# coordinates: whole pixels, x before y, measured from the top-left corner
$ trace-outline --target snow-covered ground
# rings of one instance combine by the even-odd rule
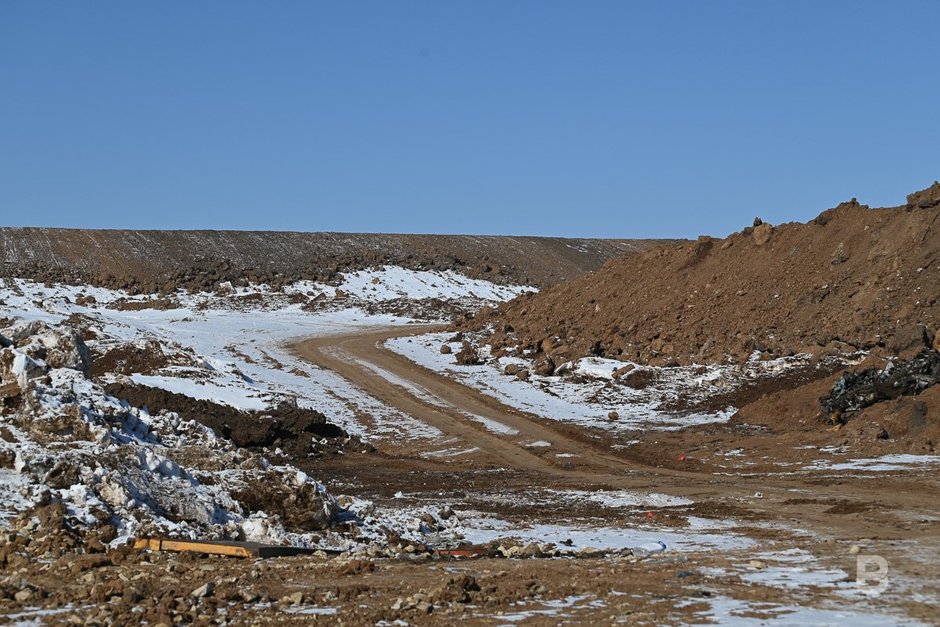
[[[12,319],[35,335],[30,353],[9,347],[10,372],[23,381],[31,407],[31,421],[24,430],[4,418],[5,439],[0,446],[15,457],[15,468],[0,470],[0,522],[45,498],[49,476],[70,473],[52,489],[55,498],[67,503],[71,517],[89,522],[98,509],[113,511],[121,538],[142,533],[234,537],[305,545],[312,539],[286,532],[280,521],[260,512],[248,515],[232,495],[261,480],[281,484],[332,509],[332,499],[316,481],[289,467],[276,467],[261,457],[249,463],[232,445],[198,423],[182,421],[174,414],[156,414],[124,405],[80,373],[80,360],[64,368],[43,363],[43,343],[72,342],[63,324],[86,329],[86,344],[100,355],[138,351],[155,365],[138,364],[145,372],[125,372],[132,382],[248,410],[262,410],[286,400],[326,414],[330,421],[362,439],[439,439],[441,432],[417,419],[388,407],[340,377],[293,356],[285,346],[291,339],[347,332],[360,328],[413,323],[412,318],[364,312],[363,303],[403,298],[418,301],[432,297],[471,306],[517,294],[526,288],[495,285],[449,273],[386,268],[350,274],[339,286],[299,283],[277,292],[262,285],[236,289],[222,284],[218,293],[189,294],[181,292],[160,298],[98,288],[39,284],[23,280],[0,281],[0,318]],[[70,416],[70,429],[94,436],[44,444],[44,425],[58,425],[63,413]],[[227,470],[216,472],[212,483],[199,480],[207,461]],[[345,542],[321,533],[318,542]],[[50,381],[27,380],[48,372]],[[121,377],[104,373],[102,383]]]
[[[664,404],[676,401],[682,396],[703,396],[720,388],[730,386],[735,375],[731,367],[643,368],[655,372],[654,382],[640,390],[614,382],[613,371],[630,364],[610,359],[590,358],[580,359],[564,368],[569,374],[580,375],[576,380],[566,376],[540,376],[531,371],[531,360],[525,357],[506,356],[473,366],[456,364],[455,354],[460,350],[461,343],[452,341],[453,333],[432,333],[418,336],[395,338],[385,343],[388,348],[431,370],[444,373],[517,409],[548,418],[610,431],[631,430],[646,428],[674,429],[700,424],[726,421],[734,412],[733,408],[709,414],[697,413],[679,414],[658,409]],[[530,377],[525,381],[502,373],[506,366],[511,364],[530,369]],[[450,354],[443,354],[439,348],[446,343],[451,349]],[[611,412],[618,413],[615,421],[609,418]],[[766,368],[780,366],[767,364]]]
[[[124,303],[145,304],[151,297],[132,297],[122,291],[61,285],[49,286],[22,280],[8,281],[0,290],[0,315],[56,323],[76,314],[89,318],[97,337],[87,343],[100,351],[129,343],[157,342],[164,354],[186,365],[166,368],[158,373],[133,373],[135,382],[244,409],[261,409],[289,396],[300,406],[320,411],[349,433],[365,439],[434,439],[441,435],[437,429],[382,404],[341,377],[296,358],[284,346],[292,339],[349,332],[359,328],[413,323],[412,318],[383,314],[368,314],[361,309],[362,303],[404,298],[415,300],[434,298],[467,304],[510,298],[531,288],[520,286],[503,286],[465,277],[450,271],[419,271],[390,267],[347,274],[338,287],[301,281],[276,294],[265,286],[221,290],[231,294],[175,294],[171,297],[178,306],[168,309],[127,307]],[[261,296],[247,303],[245,297]],[[309,302],[318,303],[310,312]]]
[[[804,468],[805,470],[822,471],[837,471],[841,474],[847,471],[855,471],[869,473],[875,473],[906,470],[923,468],[940,464],[940,455],[890,454],[874,458],[854,459],[841,462],[836,462],[829,460],[817,460]]]

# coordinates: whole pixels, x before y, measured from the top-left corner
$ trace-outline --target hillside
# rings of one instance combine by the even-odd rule
[[[579,239],[526,237],[316,233],[283,232],[80,230],[39,228],[0,228],[0,276],[53,280],[153,292],[170,287],[211,288],[220,281],[239,279],[276,284],[303,279],[330,280],[335,272],[388,264],[415,269],[451,269],[500,283],[512,282],[544,286],[599,268],[608,258],[646,249],[656,244],[656,240]]]
[[[925,334],[930,339],[940,324],[940,183],[910,196],[905,206],[872,209],[853,200],[826,211],[807,224],[792,223],[775,226],[755,220],[755,225],[722,239],[703,237],[695,242],[660,247],[609,261],[601,270],[512,301],[478,317],[474,324],[481,329],[491,326],[496,330],[489,341],[497,348],[519,345],[552,355],[556,363],[591,354],[657,365],[742,361],[758,350],[765,358],[803,352],[819,355],[866,349],[898,354],[922,345]]]

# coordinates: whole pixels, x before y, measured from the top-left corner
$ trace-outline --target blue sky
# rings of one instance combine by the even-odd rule
[[[894,205],[940,176],[940,50],[932,27],[940,22],[939,2],[790,1],[592,2],[521,1],[263,2],[96,2],[0,2],[0,224],[105,228],[207,228],[650,237],[726,235],[759,216],[774,223],[809,219],[825,208],[854,196],[873,206]]]

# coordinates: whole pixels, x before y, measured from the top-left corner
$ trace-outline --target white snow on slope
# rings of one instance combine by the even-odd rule
[[[245,388],[228,385],[221,385],[192,380],[183,376],[164,376],[135,374],[130,377],[133,382],[145,386],[159,388],[200,400],[207,400],[244,410],[264,410],[268,405],[263,395]]]
[[[339,287],[343,292],[368,301],[383,301],[401,298],[418,299],[436,298],[446,300],[473,299],[483,301],[500,301],[509,300],[527,291],[535,291],[532,287],[512,285],[500,285],[487,281],[467,277],[451,270],[439,271],[421,271],[392,266],[386,266],[379,269],[373,269],[343,274],[343,280]]]
[[[856,459],[835,463],[830,460],[817,460],[803,469],[808,470],[858,471],[863,472],[881,472],[907,470],[918,467],[926,467],[931,465],[940,464],[940,455],[890,454],[875,458]]]
[[[388,348],[433,371],[440,372],[483,392],[514,408],[551,419],[612,431],[645,428],[674,429],[692,425],[726,421],[733,413],[732,409],[712,414],[676,415],[656,410],[664,401],[678,398],[680,393],[701,388],[722,375],[717,367],[707,369],[702,373],[676,372],[683,369],[659,369],[662,383],[638,391],[625,386],[610,387],[608,373],[626,364],[612,360],[585,361],[583,372],[599,372],[600,378],[595,381],[571,382],[559,376],[543,377],[532,374],[527,382],[501,373],[508,363],[528,365],[528,361],[515,357],[506,357],[476,366],[457,365],[454,355],[460,348],[460,343],[450,342],[451,333],[434,333],[419,336],[395,338],[385,343]],[[448,343],[452,349],[451,354],[442,354],[439,347]],[[615,411],[620,415],[616,421],[608,420],[608,413]]]
[[[159,341],[166,353],[186,352],[190,361],[202,366],[200,370],[169,369],[158,374],[136,374],[135,381],[244,409],[259,409],[286,397],[295,398],[300,406],[317,409],[348,432],[364,438],[411,439],[440,437],[439,430],[386,406],[336,374],[315,367],[291,354],[284,346],[291,340],[353,331],[358,328],[412,323],[412,319],[386,315],[368,315],[349,303],[312,312],[263,286],[239,289],[234,297],[176,293],[179,308],[126,310],[108,307],[120,299],[143,303],[148,297],[130,297],[126,292],[76,286],[48,286],[18,279],[0,287],[0,314],[56,322],[76,313],[95,319],[100,338],[88,344],[103,350],[127,342]],[[349,274],[340,288],[350,297],[366,299],[407,297],[411,298],[484,299],[510,297],[528,288],[516,286],[498,286],[452,273],[428,272],[388,268]],[[333,287],[303,282],[286,289],[284,293],[336,293]],[[237,296],[264,294],[266,301],[239,307]],[[74,303],[81,296],[92,296],[96,302],[82,306]]]
[[[439,430],[386,406],[332,372],[321,370],[292,355],[285,345],[295,339],[354,331],[360,328],[412,323],[411,318],[367,314],[355,306],[357,301],[403,297],[482,300],[515,295],[521,288],[492,286],[451,273],[424,273],[386,268],[378,271],[358,273],[339,287],[347,294],[332,307],[304,308],[310,297],[297,298],[301,290],[319,290],[331,298],[329,286],[306,285],[276,293],[263,286],[237,289],[234,294],[174,294],[169,297],[179,305],[169,309],[145,308],[155,298],[96,288],[38,284],[24,280],[0,281],[0,316],[55,324],[77,314],[95,337],[87,343],[100,352],[133,346],[140,350],[155,350],[171,363],[155,372],[131,374],[133,382],[249,410],[260,410],[288,399],[325,413],[331,421],[364,439],[385,438],[396,441],[417,438],[440,439]],[[251,539],[306,544],[310,539],[286,534],[278,522],[261,513],[246,518],[226,491],[243,486],[249,477],[232,458],[223,463],[215,484],[202,485],[178,457],[178,448],[194,447],[221,458],[234,455],[231,445],[200,425],[180,422],[174,415],[151,416],[146,411],[122,406],[75,370],[54,370],[52,388],[38,388],[36,417],[43,412],[52,416],[73,402],[82,406],[79,415],[102,433],[93,444],[77,444],[69,449],[71,467],[82,467],[83,481],[57,494],[80,520],[94,507],[115,507],[122,534],[133,535],[142,529],[177,535],[205,535],[209,526],[214,534],[229,535],[240,529]],[[56,458],[10,424],[17,443],[2,446],[16,451],[16,469],[0,473],[1,520],[32,505],[43,491],[44,468]],[[94,465],[97,459],[110,459],[111,449],[138,465],[119,471]],[[11,347],[12,371],[26,378],[37,365]],[[174,523],[160,508],[182,508],[192,523]],[[264,472],[292,473],[262,462]],[[299,484],[322,488],[297,474]],[[106,452],[92,449],[103,442],[111,448]],[[161,498],[160,507],[141,506]],[[261,295],[248,301],[239,299],[254,294]],[[110,442],[104,435],[111,424]],[[117,424],[111,414],[122,416]]]

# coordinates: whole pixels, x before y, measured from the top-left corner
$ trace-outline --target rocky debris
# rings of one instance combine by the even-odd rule
[[[628,364],[619,368],[618,368],[612,372],[612,378],[616,380],[622,379],[637,367],[633,364]]]
[[[752,237],[755,245],[762,246],[768,243],[773,235],[774,230],[772,225],[765,223],[760,223],[759,225],[755,225],[752,232]]]
[[[460,315],[469,314],[477,310],[484,301],[472,298],[447,299],[433,298],[419,299],[401,298],[399,299],[385,300],[377,302],[356,300],[354,304],[370,314],[375,315],[381,314],[427,320],[436,320],[445,321]],[[446,347],[449,351],[451,347]]]
[[[197,599],[201,599],[213,595],[215,590],[215,586],[213,582],[208,582],[193,590],[190,594],[190,596]]]
[[[3,381],[14,380],[21,391],[19,405],[0,414],[0,458],[13,457],[13,469],[24,482],[23,503],[56,504],[69,507],[73,526],[90,528],[105,522],[111,527],[102,541],[141,533],[240,539],[305,541],[303,533],[330,526],[336,506],[323,487],[293,467],[272,465],[267,459],[232,444],[198,422],[182,419],[176,412],[143,410],[116,399],[86,377],[87,351],[79,338],[67,329],[38,323],[19,323],[3,330],[6,346],[0,350]],[[247,496],[276,498],[280,507],[262,511]]]
[[[538,375],[543,376],[551,376],[555,373],[556,367],[554,360],[550,357],[546,357],[536,361],[533,365],[533,372]]]
[[[451,347],[447,344],[442,344],[440,348],[440,353],[444,355],[453,353]]]
[[[885,344],[890,354],[905,359],[911,358],[925,348],[935,348],[938,342],[935,334],[925,325],[917,324],[901,326]]]
[[[564,346],[566,360],[592,355],[651,365],[745,362],[757,353],[762,360],[804,353],[820,357],[870,350],[884,357],[893,356],[887,343],[897,329],[916,324],[940,329],[940,202],[940,185],[911,195],[907,206],[874,210],[853,200],[823,212],[809,224],[753,225],[722,240],[701,239],[697,242],[666,245],[610,261],[597,272],[517,298],[462,322],[462,329],[484,331],[495,353],[506,346],[554,356],[555,346]]]
[[[929,209],[937,207],[940,203],[940,182],[935,181],[929,188],[914,193],[907,196],[907,203],[906,208],[909,210],[922,209]]]
[[[90,374],[94,379],[111,374],[117,375],[152,374],[169,365],[170,361],[160,343],[155,340],[144,341],[124,344],[108,349],[104,352],[93,356]]]
[[[88,348],[75,331],[67,328],[53,328],[41,321],[16,322],[0,331],[0,383],[17,383],[21,389],[25,389],[28,381],[44,375],[52,368],[64,368],[77,370],[83,373],[88,372],[90,358]]]
[[[913,396],[940,382],[940,352],[930,349],[924,349],[914,358],[905,361],[889,362],[885,368],[868,368],[858,372],[847,372],[838,379],[830,392],[819,400],[824,416],[829,423],[847,423],[855,413],[874,404],[904,396]]]
[[[849,255],[843,242],[840,242],[836,249],[833,253],[830,262],[833,266],[834,265],[845,263],[849,259]]]
[[[465,574],[449,577],[429,593],[429,600],[436,604],[457,603],[472,603],[476,594],[482,590],[475,576]]]

